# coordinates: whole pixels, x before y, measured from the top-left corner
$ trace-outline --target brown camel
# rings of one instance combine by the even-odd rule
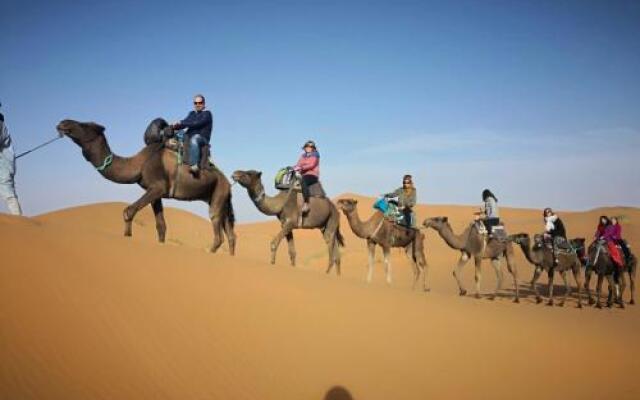
[[[413,287],[415,287],[422,271],[423,273],[423,289],[428,292],[427,281],[428,267],[424,252],[424,235],[420,230],[404,227],[386,219],[381,211],[376,210],[372,216],[365,222],[360,219],[357,209],[357,199],[341,199],[337,201],[338,207],[343,211],[353,232],[360,238],[366,239],[368,250],[368,267],[367,282],[371,282],[373,275],[375,252],[376,245],[382,246],[383,252],[387,284],[391,284],[392,276],[389,255],[391,248],[404,248],[406,253],[412,261],[414,273],[414,280]]]
[[[548,305],[554,305],[553,292],[553,280],[556,271],[560,273],[565,285],[565,290],[564,297],[558,306],[563,306],[567,298],[571,291],[567,277],[567,272],[571,270],[578,289],[578,308],[582,308],[582,286],[581,265],[579,252],[584,250],[584,238],[571,239],[571,247],[577,251],[566,252],[562,251],[558,252],[558,262],[556,266],[553,265],[553,252],[544,244],[542,235],[535,235],[533,248],[531,245],[531,240],[529,235],[525,233],[521,233],[510,236],[511,240],[520,246],[527,260],[536,267],[534,273],[531,283],[531,286],[536,296],[536,302],[541,304],[542,300],[537,287],[537,282],[543,270],[547,271],[548,277],[548,284],[549,298]]]
[[[607,306],[611,308],[614,296],[616,302],[624,309],[624,303],[623,296],[626,286],[625,273],[629,275],[631,297],[629,303],[633,305],[635,302],[634,296],[635,290],[635,277],[637,266],[637,258],[631,253],[630,258],[622,269],[614,263],[610,255],[606,241],[596,241],[589,246],[589,252],[588,263],[585,273],[586,277],[585,282],[585,286],[590,304],[595,304],[597,308],[601,308],[601,292],[603,280],[606,276],[609,286],[609,290]],[[594,301],[591,294],[590,285],[590,280],[594,271],[598,276],[596,291],[596,300]],[[616,283],[616,279],[619,283],[619,289]]]
[[[489,298],[493,300],[502,286],[502,273],[500,269],[500,262],[503,256],[506,260],[508,269],[513,277],[515,293],[514,302],[519,303],[519,288],[517,278],[517,269],[514,258],[514,252],[511,242],[494,239],[487,240],[486,235],[480,233],[475,224],[469,225],[461,235],[455,235],[452,230],[447,217],[437,217],[426,219],[423,223],[424,227],[436,230],[449,247],[461,251],[461,256],[453,273],[459,287],[459,295],[464,296],[467,292],[463,285],[461,278],[462,268],[473,255],[475,266],[475,282],[476,290],[475,297],[480,299],[481,264],[483,259],[490,259],[497,276],[497,284],[495,293]]]
[[[331,270],[335,264],[337,274],[340,275],[340,256],[339,247],[344,245],[344,240],[339,229],[339,214],[334,204],[328,198],[310,197],[310,211],[303,217],[301,213],[302,201],[302,195],[292,189],[279,191],[275,197],[267,196],[261,180],[262,173],[254,170],[245,171],[237,170],[232,175],[232,179],[246,189],[251,199],[260,212],[266,215],[275,216],[280,220],[281,230],[271,242],[271,264],[275,263],[277,250],[283,238],[287,239],[290,262],[293,267],[296,263],[296,253],[293,234],[293,229],[321,229],[323,237],[328,247],[329,257],[327,272],[328,274]]]
[[[142,197],[124,209],[123,214],[125,225],[125,236],[132,236],[132,221],[139,210],[151,203],[155,217],[158,239],[161,243],[165,241],[166,226],[163,214],[162,198],[170,198],[189,201],[200,200],[209,204],[209,214],[213,228],[214,240],[210,250],[214,252],[222,245],[223,239],[222,230],[227,235],[230,254],[234,255],[235,247],[234,217],[231,199],[230,183],[218,169],[204,169],[197,178],[192,176],[187,165],[178,165],[176,153],[163,147],[163,143],[150,143],[134,156],[126,158],[115,155],[111,150],[104,134],[104,127],[94,123],[84,123],[71,120],[63,120],[56,126],[59,133],[67,136],[82,149],[82,154],[98,171],[105,178],[116,183],[137,184],[146,190]],[[167,127],[166,121],[161,120],[162,126]]]

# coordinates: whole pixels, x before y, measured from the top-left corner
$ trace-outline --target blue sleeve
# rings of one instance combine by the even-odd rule
[[[211,113],[207,110],[200,113],[190,112],[186,118],[180,122],[180,125],[187,128],[199,128],[211,123],[212,119]]]

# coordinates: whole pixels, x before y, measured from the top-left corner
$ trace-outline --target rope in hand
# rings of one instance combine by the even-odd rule
[[[56,137],[45,142],[27,151],[21,153],[15,156],[15,160],[30,153],[36,150],[52,143],[56,141],[57,140],[62,139],[62,136],[56,136]]]

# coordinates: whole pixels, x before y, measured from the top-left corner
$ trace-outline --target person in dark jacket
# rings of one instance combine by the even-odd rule
[[[484,189],[482,193],[482,197],[483,201],[479,215],[484,217],[482,220],[486,228],[489,235],[491,235],[493,231],[493,227],[498,226],[500,223],[499,211],[497,203],[498,201],[495,195],[488,189]]]
[[[203,95],[199,94],[193,98],[194,110],[189,113],[186,118],[173,124],[173,128],[177,130],[187,128],[186,135],[189,145],[189,161],[191,170],[194,174],[198,174],[200,161],[201,148],[210,142],[213,122],[212,114],[209,110],[205,110],[205,99]]]
[[[566,246],[568,243],[566,235],[566,230],[563,221],[555,214],[551,208],[545,208],[543,213],[545,225],[545,230],[544,237],[551,246],[553,254],[553,265],[557,267],[558,261],[557,256],[558,246]]]

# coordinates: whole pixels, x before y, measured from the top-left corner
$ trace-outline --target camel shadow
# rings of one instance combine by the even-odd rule
[[[355,400],[347,389],[341,386],[333,386],[325,395],[323,400]]]

